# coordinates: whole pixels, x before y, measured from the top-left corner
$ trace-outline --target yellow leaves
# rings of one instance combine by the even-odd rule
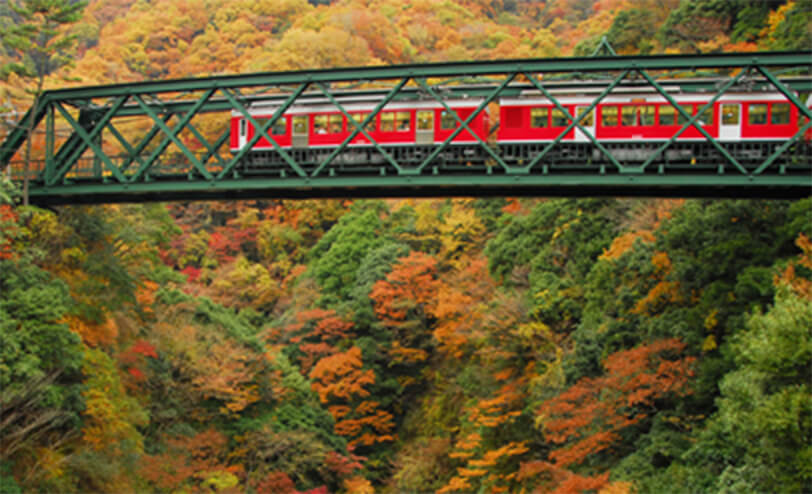
[[[637,492],[634,483],[626,481],[614,481],[616,482],[611,482],[599,490],[597,494],[633,494]]]
[[[702,347],[702,351],[705,353],[709,352],[717,348],[717,344],[715,336],[712,334],[707,336],[703,342]]]
[[[717,309],[713,309],[704,320],[704,325],[705,329],[709,331],[714,329],[718,324],[717,316],[720,310]]]
[[[375,491],[370,481],[361,476],[356,476],[345,479],[343,483],[344,488],[347,494],[374,494]]]
[[[468,248],[476,245],[477,240],[481,239],[485,229],[471,205],[472,200],[453,200],[451,212],[445,217],[444,221],[439,227],[440,238],[443,256],[449,259],[456,259]]]
[[[67,461],[68,457],[62,453],[50,447],[42,447],[36,449],[36,456],[38,459],[37,468],[47,479],[56,479],[61,477],[64,473],[64,465]]]
[[[238,413],[261,398],[255,379],[257,372],[254,356],[248,353],[243,349],[227,340],[213,344],[206,353],[199,357],[199,361],[195,363],[197,369],[209,371],[204,373],[199,373],[192,378],[192,384],[203,396],[224,401],[223,412]]]
[[[795,7],[795,0],[791,0],[777,9],[769,13],[767,21],[767,26],[760,32],[760,37],[764,38],[765,37],[769,40],[768,45],[775,41],[775,33],[777,32],[778,28],[786,19],[787,13],[792,11]]]
[[[121,454],[128,448],[132,448],[139,453],[142,449],[142,438],[135,426],[147,423],[147,416],[133,398],[127,396],[120,381],[117,370],[108,356],[99,350],[88,350],[85,354],[85,360],[83,364],[83,373],[89,377],[86,383],[86,388],[82,394],[85,402],[84,425],[82,432],[83,441],[91,448],[98,451],[107,450]]]
[[[534,340],[540,338],[546,340],[551,337],[551,330],[547,325],[539,321],[521,324],[512,332],[518,337],[524,340]]]
[[[68,315],[61,321],[67,324],[71,330],[79,334],[85,344],[91,347],[106,346],[113,344],[118,336],[118,328],[115,322],[111,317],[100,323],[89,322],[77,316]]]

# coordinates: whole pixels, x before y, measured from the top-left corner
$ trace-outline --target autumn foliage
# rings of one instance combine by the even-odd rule
[[[808,300],[812,299],[810,201],[577,198],[503,198],[284,200],[267,197],[260,200],[29,208],[0,204],[0,484],[3,492],[240,492],[306,494],[389,492],[630,494],[672,485],[701,492],[776,492],[775,485],[809,486],[804,438],[809,436]],[[812,44],[809,9],[799,0],[760,2],[653,0],[547,0],[543,2],[347,0],[90,0],[80,21],[66,28],[76,43],[61,55],[77,63],[47,75],[44,89],[253,72],[456,61],[589,56],[605,37],[620,54],[803,50]],[[96,136],[114,161],[132,152],[115,137],[116,131],[149,154],[160,139],[142,141],[156,124],[150,117],[134,115]],[[6,132],[31,105],[32,81],[0,70],[0,105]],[[229,111],[196,115],[190,122],[212,142],[224,134]],[[31,141],[36,169],[45,157],[44,119]],[[71,148],[67,123],[56,114],[56,149]],[[195,153],[209,152],[187,128],[176,136]],[[173,142],[161,167],[188,160]],[[91,117],[99,98],[66,111]],[[0,69],[23,60],[0,48]],[[20,195],[0,179],[0,198],[7,202]],[[16,22],[2,4],[0,30]],[[252,89],[237,98],[262,97]],[[544,85],[555,74],[538,74]]]

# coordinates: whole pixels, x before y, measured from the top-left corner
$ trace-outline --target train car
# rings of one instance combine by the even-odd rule
[[[698,123],[710,136],[724,142],[786,140],[793,136],[799,125],[799,111],[782,93],[734,93],[722,95],[709,109],[699,116]],[[665,141],[674,136],[687,120],[662,95],[656,94],[607,95],[580,124],[600,142],[628,142]],[[557,138],[571,122],[548,98],[538,97],[519,98],[505,98],[500,101],[500,125],[496,140],[500,143],[517,143],[548,142]],[[711,100],[706,94],[677,94],[672,97],[688,115],[694,115]],[[555,99],[571,114],[581,116],[595,98],[590,96],[564,96]],[[704,141],[705,137],[692,125],[677,137],[678,141]],[[576,127],[563,136],[562,142],[589,142],[588,137]]]
[[[455,118],[438,101],[393,102],[385,106],[366,127],[366,133],[379,144],[385,146],[400,146],[431,145],[444,142],[459,126]],[[282,148],[303,149],[320,149],[337,147],[349,137],[355,127],[333,104],[291,106],[269,130],[272,139]],[[245,147],[257,130],[241,113],[232,112],[230,150],[236,152]],[[470,116],[481,103],[482,99],[446,100],[447,105],[463,120]],[[377,103],[341,103],[348,114],[361,124],[377,105]],[[481,111],[468,126],[482,141],[487,138],[490,123],[487,111]],[[273,105],[254,104],[250,110],[251,116],[260,124],[270,119],[279,106]],[[452,141],[451,145],[476,143],[476,137],[467,130],[463,130]],[[252,151],[269,151],[275,148],[265,137],[260,137],[254,145]],[[348,145],[352,147],[371,146],[370,141],[360,132]]]

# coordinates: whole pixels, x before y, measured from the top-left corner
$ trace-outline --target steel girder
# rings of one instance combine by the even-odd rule
[[[447,63],[252,74],[65,89],[47,91],[0,146],[0,168],[13,164],[12,177],[21,180],[18,161],[33,118],[34,139],[44,140],[43,150],[32,162],[30,198],[33,203],[116,202],[205,198],[450,195],[563,195],[736,196],[803,197],[812,193],[812,166],[803,134],[811,127],[812,112],[797,95],[812,91],[812,53],[804,52],[635,56]],[[740,154],[714,139],[698,125],[698,115],[687,115],[671,96],[674,92],[707,92],[708,108],[728,90],[781,91],[807,120],[792,139],[769,148],[767,155],[744,164]],[[642,162],[627,163],[585,129],[581,121],[604,98],[616,90],[648,91],[665,97],[687,121],[671,139],[650,149]],[[467,128],[479,112],[501,97],[516,97],[529,91],[546,96],[570,121],[559,137],[522,159],[509,158],[499,147],[479,139],[466,150],[449,153],[452,139]],[[412,161],[398,161],[404,152],[376,142],[364,128],[388,102],[420,99],[436,100],[457,120],[458,127],[445,142],[414,153]],[[340,146],[308,157],[277,145],[267,132],[290,106],[318,102],[335,106],[355,128]],[[710,158],[692,167],[673,165],[667,155],[681,133],[693,126],[704,135]],[[590,148],[580,166],[560,166],[556,154],[566,134],[576,128],[588,138]],[[244,116],[258,130],[245,148],[230,156],[227,149],[231,111]],[[257,163],[248,150],[263,136],[273,147],[272,158],[280,163],[252,176],[246,172],[246,162]],[[590,107],[577,118],[559,103],[555,96],[575,88],[595,96]],[[475,111],[463,120],[445,102],[446,98],[482,98]],[[352,119],[344,105],[360,100],[375,102],[375,108],[361,123]],[[260,123],[250,114],[251,106],[259,102],[274,102],[273,117]],[[360,155],[348,144],[361,133],[370,141],[370,151]],[[347,165],[348,155],[354,153],[357,166]]]

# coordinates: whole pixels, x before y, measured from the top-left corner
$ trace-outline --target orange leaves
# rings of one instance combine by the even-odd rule
[[[345,491],[349,494],[374,494],[375,490],[370,482],[362,476],[357,476],[346,479],[343,484]]]
[[[363,387],[375,383],[375,373],[371,370],[362,371],[361,349],[353,346],[348,352],[338,353],[321,359],[310,372],[309,376],[313,381],[312,388],[319,396],[322,403],[328,403],[331,399],[338,399],[349,400],[356,396],[364,397],[369,396],[369,392]]]
[[[692,375],[691,367],[695,359],[691,357],[676,359],[675,355],[683,350],[684,344],[674,339],[667,339],[610,355],[605,361],[606,375],[595,378],[584,378],[558,396],[545,402],[539,410],[540,419],[543,424],[546,439],[555,444],[567,444],[549,454],[557,467],[568,467],[582,462],[589,456],[609,448],[619,440],[619,432],[629,426],[639,422],[648,416],[650,406],[657,399],[670,394],[680,395],[690,391],[683,389]]]
[[[340,403],[329,406],[328,410],[336,420],[334,429],[337,434],[349,438],[349,446],[371,446],[377,443],[393,441],[395,437],[389,434],[394,428],[393,414],[379,408],[379,402],[361,399],[371,395],[365,387],[375,383],[375,375],[373,369],[362,370],[363,365],[360,348],[354,347],[347,351],[335,354],[321,359],[310,372],[310,377],[313,381],[312,388],[319,396],[322,403]]]
[[[635,314],[644,314],[653,315],[665,305],[670,303],[679,302],[682,298],[679,292],[680,282],[660,281],[651,289],[645,297],[639,300],[631,312]]]
[[[611,245],[599,258],[606,260],[614,260],[619,258],[633,247],[635,241],[639,239],[643,242],[650,243],[655,241],[654,233],[660,226],[663,221],[669,219],[673,210],[683,205],[685,201],[681,199],[663,199],[650,202],[639,211],[635,215],[629,231],[620,235],[614,239]]]
[[[92,347],[103,346],[108,346],[114,343],[118,334],[118,328],[115,322],[110,317],[99,323],[89,322],[77,316],[70,315],[65,317],[63,322],[67,323],[71,330],[79,334],[85,344]]]
[[[412,364],[426,361],[428,357],[428,353],[424,350],[404,347],[401,346],[399,342],[394,341],[388,353],[392,359],[392,363],[399,364],[405,363],[406,364]]]
[[[666,252],[655,252],[651,260],[655,270],[654,278],[661,280],[648,292],[646,296],[639,300],[631,312],[635,314],[642,314],[653,315],[664,307],[665,305],[682,301],[682,296],[680,293],[680,283],[677,281],[665,281],[664,278],[671,272],[672,266],[670,259]]]
[[[448,283],[440,286],[437,295],[437,302],[431,309],[431,313],[437,321],[433,334],[443,352],[459,358],[464,354],[463,347],[473,339],[482,336],[483,319],[488,308],[487,302],[491,300],[496,287],[488,272],[486,258],[471,259],[467,266],[461,268],[448,277]]]
[[[520,406],[522,399],[524,396],[520,390],[517,382],[509,382],[501,387],[497,392],[495,398],[479,401],[472,409],[469,418],[475,425],[486,427],[495,427],[504,424],[521,415]]]
[[[632,232],[627,232],[615,238],[609,248],[602,253],[599,259],[610,260],[614,260],[619,258],[626,252],[631,249],[637,239],[646,242],[652,242],[655,240],[652,231],[634,231]]]
[[[435,302],[439,284],[435,277],[436,271],[436,260],[431,256],[418,252],[412,251],[408,256],[401,258],[384,280],[379,280],[373,287],[370,296],[374,303],[376,314],[383,323],[392,326],[399,326],[413,312],[423,310],[429,310]]]
[[[517,456],[525,453],[529,451],[524,442],[511,442],[499,448],[485,452],[481,460],[470,460],[469,465],[476,467],[490,467],[496,465],[501,460],[506,457]]]
[[[812,271],[812,242],[805,234],[800,234],[795,243],[802,251],[797,260],[790,262],[786,269],[779,275],[775,275],[774,282],[776,285],[783,284],[788,286],[796,293],[803,298],[808,300],[812,300],[812,280],[797,273],[796,268],[802,267],[809,271]]]
[[[444,487],[436,492],[456,492],[461,490],[467,492],[472,490],[471,479],[479,479],[492,487],[490,492],[506,492],[509,488],[499,484],[514,477],[515,473],[504,475],[497,473],[499,466],[504,463],[529,451],[524,442],[510,442],[501,447],[486,451],[480,459],[469,459],[466,466],[457,468],[457,476],[453,477]],[[468,437],[476,440],[468,442],[464,440],[456,445],[458,447],[478,445],[480,439],[478,434]],[[456,458],[465,458],[469,454],[453,453],[449,456]]]

